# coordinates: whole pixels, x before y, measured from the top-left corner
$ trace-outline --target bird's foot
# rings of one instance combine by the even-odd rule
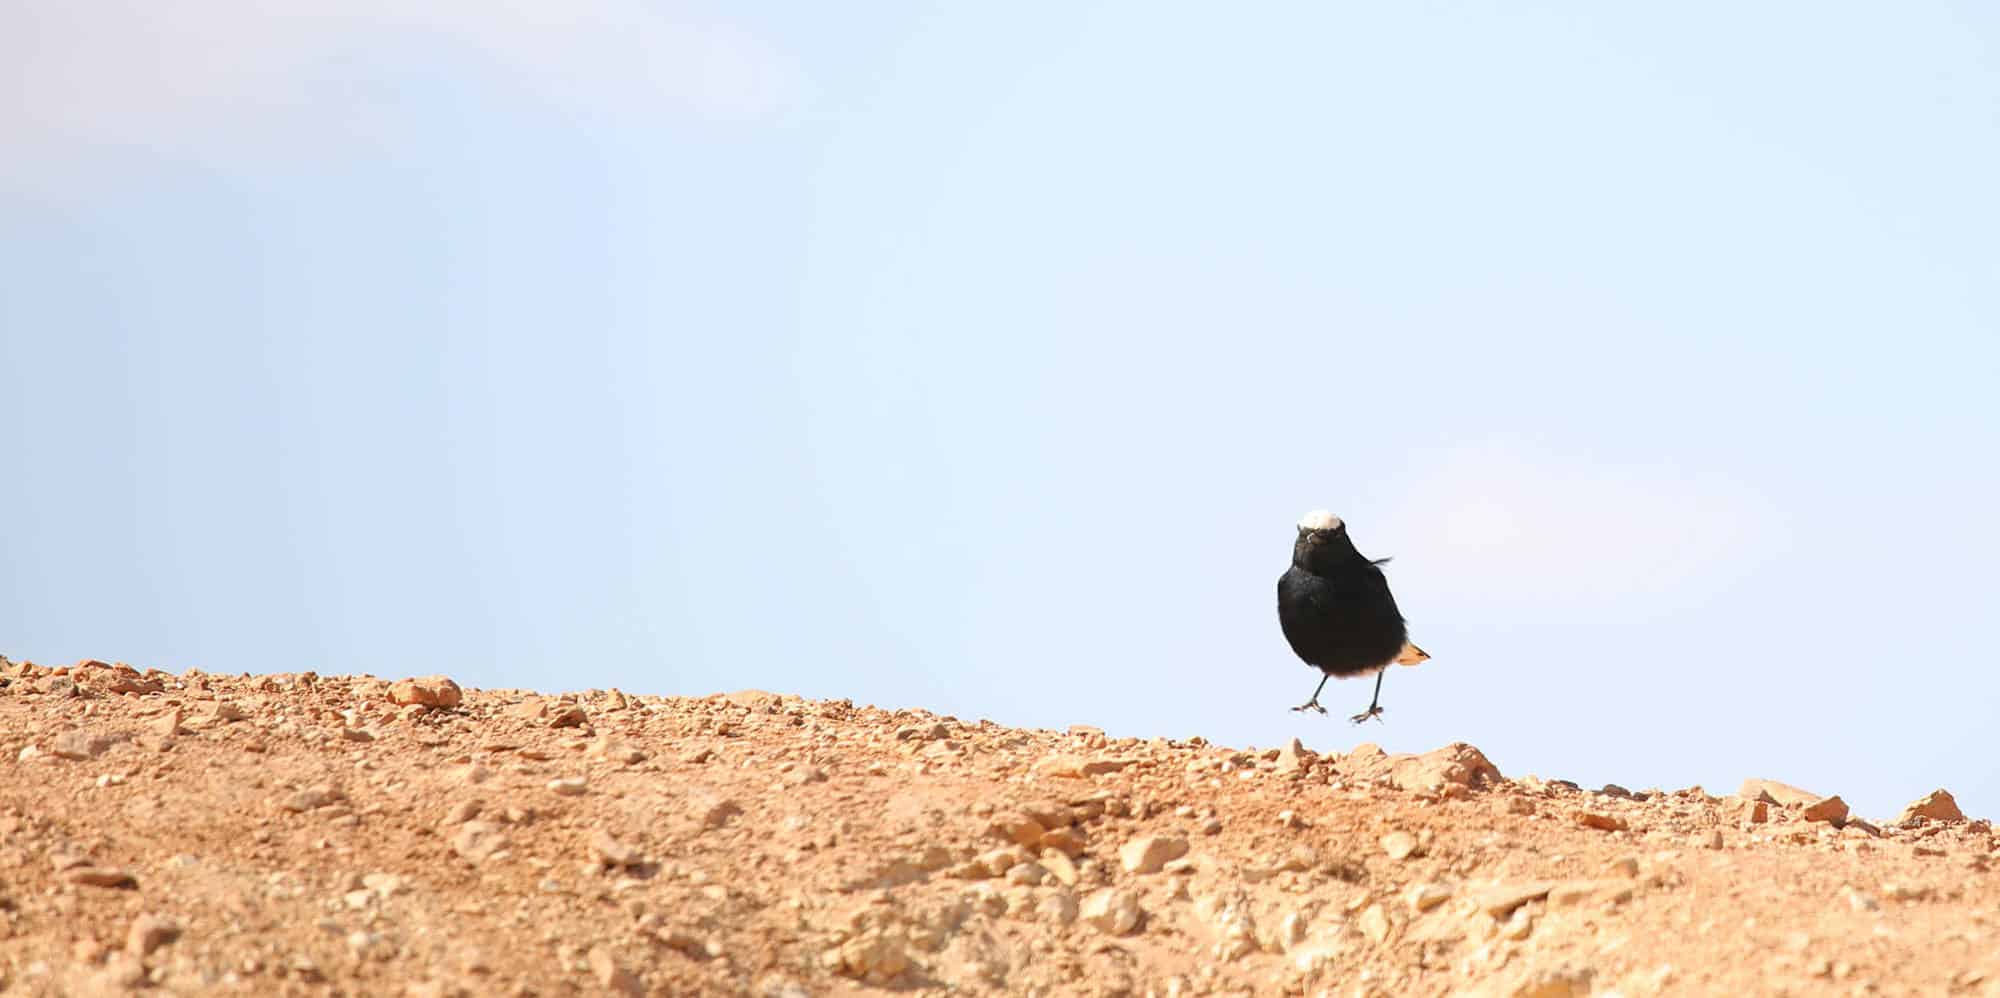
[[[1351,721],[1356,724],[1361,724],[1372,718],[1379,720],[1384,712],[1384,709],[1376,705],[1372,705],[1367,711],[1350,717]]]
[[[1322,715],[1329,713],[1324,707],[1320,705],[1315,697],[1307,702],[1291,709],[1295,712],[1303,712],[1309,710],[1314,711]]]

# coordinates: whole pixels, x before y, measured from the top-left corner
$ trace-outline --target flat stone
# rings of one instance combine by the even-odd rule
[[[1144,912],[1133,892],[1117,888],[1105,888],[1092,893],[1084,899],[1079,906],[1079,918],[1099,931],[1111,936],[1123,936],[1137,932],[1144,918]]]
[[[621,765],[632,765],[642,762],[647,758],[645,753],[627,742],[613,738],[605,737],[593,741],[587,751],[588,755],[594,758],[602,758]]]
[[[1028,855],[1019,846],[1008,846],[981,853],[971,861],[971,865],[977,869],[980,876],[993,877],[1003,876],[1009,869],[1028,861]]]
[[[704,795],[690,800],[692,812],[700,824],[705,828],[721,828],[732,818],[744,813],[742,807],[732,799],[718,797],[711,795]]]
[[[458,707],[462,703],[463,695],[461,688],[449,678],[439,674],[405,679],[392,683],[387,692],[389,700],[400,705],[412,705],[435,709],[446,709]]]
[[[1019,809],[1021,813],[1032,819],[1044,830],[1052,830],[1065,828],[1074,824],[1076,820],[1075,809],[1069,805],[1056,800],[1041,800],[1024,805]]]
[[[1386,941],[1392,928],[1389,918],[1380,903],[1373,903],[1363,910],[1356,920],[1357,927],[1365,937],[1378,944]]]
[[[284,965],[291,975],[309,983],[314,983],[324,980],[324,974],[310,956],[302,953],[291,956]]]
[[[950,850],[938,845],[929,845],[914,851],[907,860],[912,868],[922,872],[934,872],[950,865],[952,861],[952,854]]]
[[[851,939],[837,948],[834,959],[829,961],[837,971],[847,976],[882,984],[901,976],[911,965],[907,938],[902,933],[873,930]]]
[[[103,967],[85,979],[84,986],[78,993],[93,998],[100,996],[136,993],[145,987],[147,980],[146,969],[141,961],[129,954],[113,953],[106,958]]]
[[[997,814],[989,821],[988,832],[992,836],[1024,846],[1034,846],[1040,842],[1045,829],[1038,821],[1018,811],[1004,811]]]
[[[1838,795],[1812,802],[1805,807],[1802,814],[1805,820],[1829,823],[1837,827],[1844,823],[1849,813],[1849,808]]]
[[[1906,806],[1896,820],[1895,824],[1902,825],[1913,823],[1920,818],[1932,821],[1949,822],[1965,821],[1966,817],[1957,804],[1953,795],[1943,789],[1937,789]]]
[[[1068,925],[1076,921],[1079,916],[1080,907],[1074,895],[1067,891],[1055,891],[1043,895],[1036,903],[1033,910],[1038,920],[1059,925]]]
[[[136,880],[130,873],[118,868],[90,866],[78,866],[63,871],[61,875],[66,882],[73,884],[103,888],[117,888],[128,889],[137,887]]]
[[[164,684],[156,679],[141,678],[136,673],[122,672],[113,676],[102,684],[102,688],[107,692],[114,694],[141,696],[164,692]]]
[[[147,730],[160,738],[170,738],[182,732],[183,710],[178,706],[173,706],[162,712],[147,724]]]
[[[1607,831],[1620,831],[1627,830],[1628,826],[1624,819],[1611,815],[1589,811],[1578,811],[1574,817],[1577,824],[1584,827]]]
[[[1380,840],[1380,845],[1386,855],[1395,860],[1402,861],[1416,854],[1419,848],[1418,838],[1408,832],[1398,830],[1383,835]]]
[[[233,702],[217,700],[208,705],[198,716],[202,724],[225,724],[238,722],[249,719],[248,712]]]
[[[1147,874],[1159,872],[1167,862],[1180,858],[1188,852],[1189,844],[1185,838],[1177,836],[1155,836],[1138,837],[1119,849],[1120,864],[1128,873]]]
[[[1561,967],[1550,969],[1532,969],[1525,972],[1494,993],[1510,998],[1583,998],[1592,994],[1595,971],[1590,968]]]
[[[797,699],[796,695],[788,696],[757,689],[746,689],[720,695],[721,699],[747,710],[775,713],[787,699]]]
[[[644,859],[641,851],[619,841],[603,830],[598,830],[591,839],[591,850],[602,865],[614,867],[630,867],[639,865]]]
[[[665,945],[691,958],[705,960],[710,958],[709,944],[699,936],[685,929],[667,928],[658,931],[655,936]]]
[[[1040,886],[1048,876],[1048,872],[1041,865],[1031,862],[1022,862],[1011,867],[1004,873],[1004,878],[1011,884],[1027,886]]]
[[[452,850],[462,858],[475,864],[487,861],[507,848],[508,842],[503,825],[494,822],[481,820],[471,820],[460,825],[452,840]]]
[[[102,753],[110,745],[110,740],[102,735],[90,732],[72,730],[57,734],[51,741],[49,747],[50,753],[61,758],[80,761],[91,759]]]
[[[1079,873],[1071,857],[1060,851],[1048,848],[1042,855],[1039,864],[1057,880],[1067,886],[1075,886],[1079,880]]]
[[[180,937],[183,929],[177,922],[159,915],[146,914],[134,919],[128,930],[126,950],[133,956],[143,958],[162,946],[172,943]]]
[[[362,885],[382,897],[391,897],[409,890],[409,881],[401,875],[378,872],[374,872],[362,876]]]
[[[297,791],[286,798],[281,805],[285,810],[301,813],[325,807],[341,799],[343,795],[337,789],[325,784],[318,784]]]
[[[1546,898],[1556,885],[1546,881],[1536,881],[1518,884],[1498,886],[1484,890],[1475,897],[1476,909],[1496,919],[1504,919],[1520,906],[1531,901]]]
[[[1114,758],[1092,758],[1071,754],[1055,754],[1043,758],[1034,767],[1040,774],[1057,777],[1084,778],[1118,772],[1133,764],[1133,760]]]
[[[1898,881],[1894,881],[1883,884],[1882,893],[1893,901],[1917,901],[1933,899],[1936,895],[1936,890],[1931,886]]]
[[[1039,843],[1043,848],[1057,850],[1072,858],[1081,856],[1085,848],[1085,836],[1080,828],[1061,828],[1043,833]]]
[[[1737,796],[1747,800],[1757,800],[1788,807],[1804,806],[1822,799],[1822,795],[1773,780],[1751,778],[1745,780],[1738,792]]]
[[[1617,904],[1629,900],[1633,895],[1633,888],[1629,882],[1621,880],[1577,880],[1564,882],[1554,885],[1548,895],[1548,903],[1551,908],[1573,907],[1591,904]]]
[[[590,950],[587,961],[600,988],[611,993],[637,997],[644,994],[644,986],[634,974],[617,963],[607,948],[598,945]]]
[[[1450,890],[1435,884],[1420,884],[1412,887],[1406,895],[1406,899],[1413,910],[1420,913],[1429,911],[1448,900],[1451,896]]]
[[[1392,757],[1389,772],[1390,784],[1399,789],[1416,792],[1442,792],[1446,787],[1455,786],[1477,789],[1498,783],[1503,778],[1501,772],[1475,747],[1462,742],[1448,745],[1420,755]]]

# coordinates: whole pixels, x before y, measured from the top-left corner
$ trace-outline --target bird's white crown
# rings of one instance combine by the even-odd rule
[[[1321,510],[1315,510],[1304,515],[1298,522],[1298,530],[1307,531],[1334,530],[1339,528],[1342,524],[1341,519],[1329,511]]]

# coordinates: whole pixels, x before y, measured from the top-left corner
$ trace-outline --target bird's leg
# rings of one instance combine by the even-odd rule
[[[1379,696],[1383,678],[1387,671],[1385,667],[1378,675],[1374,693],[1368,711],[1353,716],[1349,719],[1356,724],[1362,723],[1371,718],[1375,718],[1379,720],[1384,710],[1379,705]]]
[[[1302,712],[1308,710],[1316,711],[1323,715],[1327,713],[1326,709],[1319,704],[1317,700],[1318,694],[1323,688],[1330,675],[1323,675],[1321,682],[1310,699],[1305,703],[1291,709],[1295,712]]]

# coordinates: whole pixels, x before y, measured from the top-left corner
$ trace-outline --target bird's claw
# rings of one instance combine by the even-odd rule
[[[1379,706],[1373,706],[1368,710],[1360,714],[1354,715],[1349,719],[1356,724],[1361,724],[1372,718],[1380,720],[1385,710]]]
[[[1311,710],[1323,715],[1329,713],[1324,707],[1319,704],[1316,698],[1305,703],[1290,709],[1295,712],[1302,712]]]

